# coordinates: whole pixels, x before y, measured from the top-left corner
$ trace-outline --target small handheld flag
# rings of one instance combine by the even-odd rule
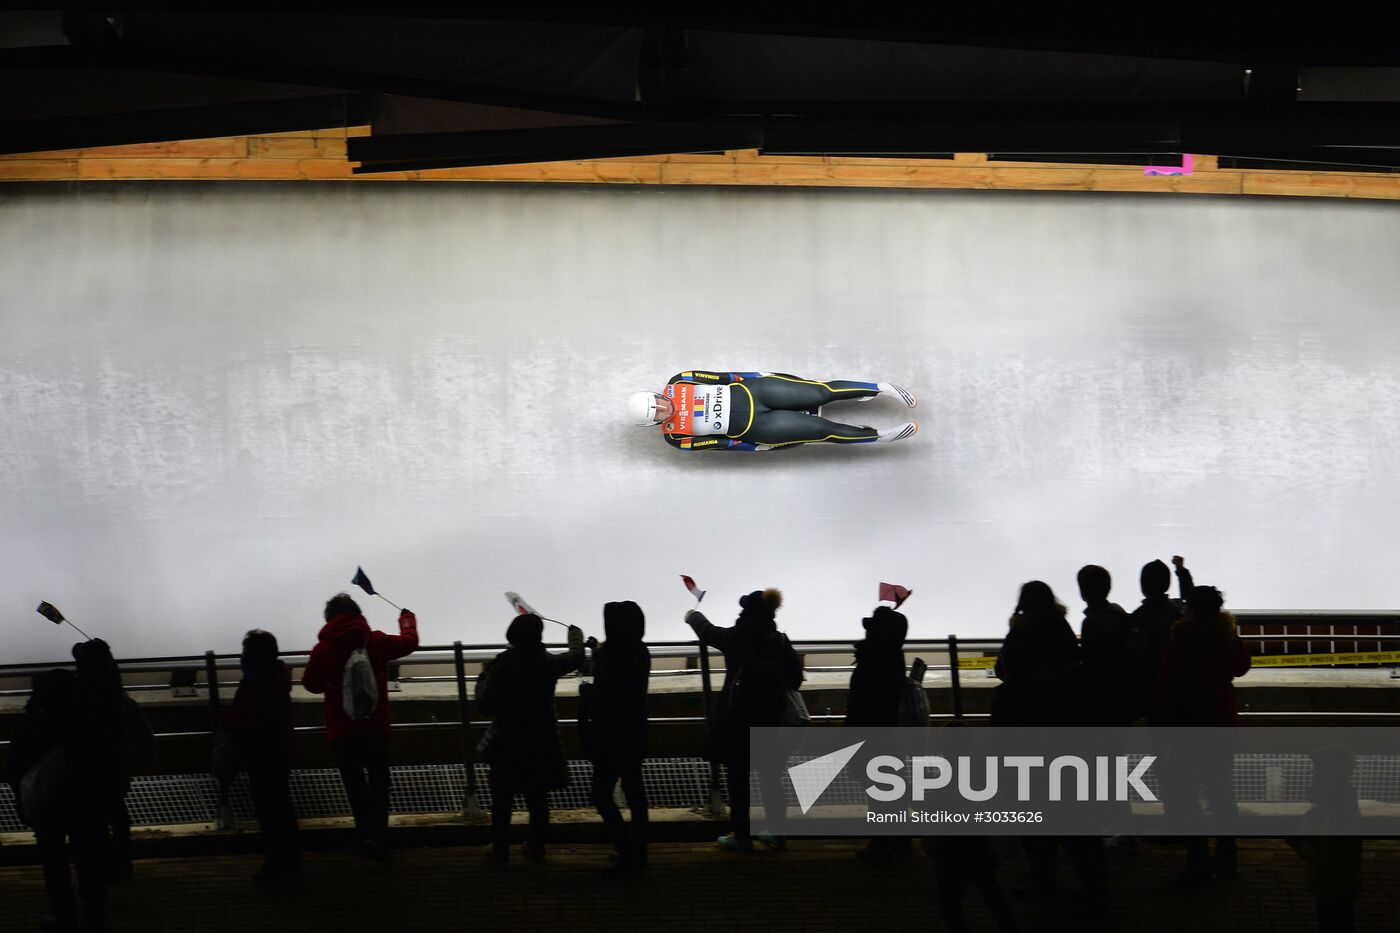
[[[389,600],[374,589],[370,580],[361,567],[357,566],[357,570],[355,575],[351,582],[366,592],[367,594],[377,596],[393,607],[402,611],[401,607]]]
[[[59,609],[47,601],[42,601],[36,609],[37,612],[56,625],[68,624],[80,633],[87,640],[91,640],[90,636],[75,624],[65,618]]]
[[[682,574],[681,578],[687,589],[696,599],[696,603],[697,607],[703,599],[706,591],[698,589],[696,584],[692,577]]]
[[[504,595],[508,601],[516,611],[518,615],[533,614],[543,620],[566,626],[567,628],[567,623],[562,622],[543,616],[536,611],[517,593],[513,591],[507,591]]]
[[[898,609],[907,598],[912,594],[912,590],[896,584],[881,582],[879,586],[879,601],[890,601],[894,603],[894,608]]]

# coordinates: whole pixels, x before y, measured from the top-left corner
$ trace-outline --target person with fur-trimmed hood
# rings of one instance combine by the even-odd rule
[[[621,872],[644,867],[647,861],[648,803],[642,773],[647,744],[647,699],[652,658],[643,640],[646,618],[635,601],[607,602],[603,608],[605,641],[593,651],[593,684],[581,686],[581,698],[586,695],[588,711],[584,747],[594,769],[590,797],[606,825],[616,853],[607,872]],[[631,813],[630,831],[613,796],[619,780]]]
[[[555,690],[558,679],[580,668],[585,658],[583,632],[576,626],[568,625],[566,652],[555,655],[543,645],[543,619],[529,612],[515,617],[506,629],[509,647],[498,655],[483,672],[477,684],[476,699],[481,712],[493,719],[478,749],[490,767],[489,785],[492,801],[492,843],[487,854],[495,866],[508,864],[511,815],[515,794],[524,794],[529,812],[528,836],[522,852],[530,861],[539,862],[545,858],[545,837],[549,820],[548,792],[568,784],[567,764],[560,738],[555,703]]]
[[[776,628],[775,615],[782,602],[781,591],[772,588],[749,593],[738,600],[742,611],[732,627],[715,626],[699,610],[691,610],[684,617],[702,643],[725,654],[726,677],[709,725],[707,758],[726,765],[732,832],[717,841],[724,849],[740,852],[753,852],[749,804],[749,770],[756,763],[769,823],[782,815],[784,798],[778,762],[750,762],[749,730],[754,727],[775,727],[781,724],[788,691],[797,689],[803,681],[802,663],[788,639]],[[758,836],[759,841],[780,849],[786,842],[767,830]]]

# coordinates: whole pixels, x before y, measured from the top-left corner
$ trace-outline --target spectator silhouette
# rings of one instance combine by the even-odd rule
[[[1097,565],[1086,565],[1078,571],[1077,579],[1080,593],[1085,605],[1080,640],[1088,705],[1087,720],[1091,726],[1123,726],[1131,724],[1136,717],[1134,690],[1146,646],[1135,638],[1127,613],[1117,604],[1110,601],[1111,577],[1106,569]]]
[[[1170,638],[1172,626],[1180,619],[1185,609],[1184,597],[1193,585],[1192,575],[1185,566],[1183,557],[1173,556],[1181,599],[1172,599],[1169,595],[1171,572],[1165,563],[1159,560],[1153,560],[1142,567],[1140,574],[1140,587],[1143,598],[1140,604],[1132,613],[1133,626],[1146,644],[1142,667],[1137,676],[1136,714],[1155,724],[1159,717],[1156,708],[1156,688],[1158,677]]]
[[[46,928],[63,931],[79,930],[79,901],[83,925],[89,931],[102,930],[104,921],[108,860],[107,820],[110,816],[112,776],[124,769],[115,744],[99,730],[83,704],[76,677],[67,670],[52,670],[37,676],[9,756],[9,776],[20,818],[33,828],[52,914],[43,921]],[[65,848],[70,840],[79,882],[79,897],[75,903]]]
[[[1112,583],[1110,572],[1101,566],[1091,564],[1081,568],[1077,576],[1078,587],[1085,606],[1080,639],[1085,679],[1088,726],[1127,727],[1138,717],[1141,675],[1148,650],[1146,635],[1120,606],[1108,599]],[[1117,834],[1111,840],[1117,851],[1132,853],[1137,851],[1136,839],[1132,834],[1132,811],[1130,802],[1125,800],[1106,803],[1104,816]]]
[[[558,679],[580,667],[584,659],[584,637],[578,626],[568,626],[568,651],[552,655],[542,644],[543,622],[536,614],[522,614],[514,618],[507,629],[508,646],[483,672],[477,684],[476,699],[482,712],[493,718],[478,750],[490,767],[489,785],[492,801],[492,843],[487,854],[495,864],[503,866],[509,862],[510,824],[515,794],[524,794],[529,814],[528,836],[521,852],[532,862],[543,862],[549,817],[548,792],[568,784],[567,764],[559,734],[554,692]]]
[[[785,812],[785,798],[781,781],[781,761],[764,759],[751,762],[749,728],[774,727],[782,723],[787,691],[799,688],[803,678],[801,662],[787,638],[776,628],[775,615],[782,602],[780,590],[770,589],[748,593],[739,600],[741,611],[733,627],[717,627],[696,609],[688,612],[685,618],[703,644],[716,648],[725,656],[726,676],[710,722],[707,757],[725,765],[732,831],[717,842],[728,851],[753,852],[753,837],[751,829],[749,771],[756,766],[769,826],[778,824]],[[768,829],[758,835],[759,842],[781,849],[786,841]]]
[[[1082,722],[1086,710],[1078,643],[1066,618],[1067,611],[1044,581],[1030,581],[1023,586],[994,670],[1002,682],[995,690],[991,712],[993,726],[1069,726]],[[1086,896],[1095,904],[1102,899],[1105,873],[1101,838],[1030,836],[1023,839],[1035,895],[1047,899],[1056,898],[1056,850],[1063,844]]]
[[[1310,834],[1287,840],[1305,862],[1307,888],[1314,898],[1319,933],[1352,933],[1355,929],[1355,903],[1360,894],[1362,849],[1360,817],[1356,791],[1350,783],[1355,764],[1355,754],[1345,747],[1333,745],[1318,749],[1310,755],[1313,766],[1313,781],[1310,793],[1311,806],[1301,819],[1302,827]]]
[[[890,607],[879,606],[862,623],[866,637],[855,644],[855,659],[847,696],[846,726],[859,727],[893,727],[899,725],[899,710],[907,679],[903,647],[908,628],[907,617]],[[909,839],[900,837],[878,836],[872,838],[856,854],[865,862],[883,865],[896,856],[908,853]],[[865,773],[862,767],[856,773]]]
[[[588,725],[586,751],[593,766],[591,798],[605,824],[616,852],[608,872],[621,872],[645,866],[647,860],[648,804],[642,773],[647,744],[647,699],[651,662],[650,653],[643,641],[646,620],[640,607],[632,601],[606,603],[603,610],[605,642],[594,651],[594,681],[587,688]],[[630,832],[614,799],[614,790],[619,781],[631,813]]]
[[[390,785],[388,746],[390,726],[386,663],[412,653],[419,645],[416,617],[406,609],[399,612],[399,636],[372,630],[354,599],[342,592],[328,600],[323,613],[325,621],[303,672],[301,683],[311,694],[325,694],[324,709],[327,733],[352,811],[358,838],[357,853],[380,862],[388,860],[388,820]],[[367,678],[360,676],[366,657],[374,686],[366,696]]]
[[[1159,676],[1158,703],[1161,724],[1172,726],[1232,727],[1239,724],[1232,680],[1250,670],[1250,656],[1237,633],[1234,618],[1223,609],[1223,597],[1214,586],[1193,586],[1186,596],[1187,610],[1174,626]],[[1234,820],[1237,810],[1233,787],[1233,752],[1228,732],[1221,733],[1219,742],[1197,743],[1195,767],[1172,766],[1170,754],[1164,762],[1163,806],[1193,820],[1199,817],[1199,796],[1202,790],[1216,819]],[[1213,863],[1209,855],[1208,839],[1201,834],[1186,839],[1187,859],[1184,871],[1173,880],[1172,889],[1182,891],[1197,888],[1212,878],[1229,878],[1237,875],[1237,847],[1233,837],[1218,837]]]
[[[131,820],[126,804],[133,766],[148,764],[154,757],[154,740],[150,729],[135,700],[126,694],[118,667],[108,644],[101,638],[75,644],[72,650],[77,673],[80,714],[87,720],[85,727],[90,734],[109,744],[103,757],[111,766],[100,781],[108,833],[108,880],[125,881],[132,877]]]
[[[997,876],[999,861],[985,835],[939,835],[925,837],[922,844],[925,852],[933,861],[938,888],[937,896],[944,923],[949,933],[967,933],[970,929],[962,904],[969,886],[977,888],[1000,933],[1014,933],[1018,928]],[[964,755],[978,757],[966,722],[952,720],[939,730],[940,754],[951,759]]]
[[[991,711],[993,725],[1018,726],[1043,726],[1066,725],[1076,722],[1082,707],[1082,683],[1079,668],[1079,645],[1066,618],[1066,609],[1056,598],[1050,587],[1041,581],[1030,581],[1023,586],[994,670],[1001,682],[995,690]]]
[[[224,715],[223,726],[232,739],[238,762],[248,772],[250,795],[262,838],[265,863],[253,877],[254,883],[265,884],[295,879],[300,873],[300,857],[297,836],[297,819],[290,792],[290,772],[295,752],[294,720],[290,694],[292,681],[290,668],[278,658],[278,644],[274,634],[254,628],[244,636],[240,661],[242,677],[230,706]]]

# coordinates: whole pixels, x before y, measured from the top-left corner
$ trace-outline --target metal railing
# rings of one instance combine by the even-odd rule
[[[464,813],[478,810],[473,724],[468,686],[480,677],[467,671],[467,665],[488,663],[507,646],[497,644],[426,645],[394,663],[403,668],[451,665],[453,673],[400,677],[404,683],[456,683],[457,720],[420,723],[396,723],[395,728],[411,729],[459,729],[467,784],[462,806]],[[213,737],[219,731],[224,681],[219,674],[239,669],[239,655],[208,652],[201,656],[177,656],[120,660],[118,665],[123,674],[194,672],[205,676],[183,686],[206,691],[210,720],[208,729],[158,733],[157,739]],[[948,673],[950,692],[950,710],[931,714],[931,720],[987,719],[990,714],[964,711],[961,659],[969,654],[985,656],[1001,651],[1003,638],[949,636],[942,638],[905,640],[904,654],[930,653],[935,656],[927,670]],[[1337,635],[1335,623],[1375,626],[1400,622],[1396,613],[1296,614],[1240,614],[1236,616],[1241,625],[1309,625],[1325,617],[1330,631],[1316,635],[1249,634],[1240,637],[1251,642],[1362,642],[1400,642],[1400,634]],[[712,674],[724,670],[711,664],[709,648],[697,641],[648,643],[653,659],[684,659],[683,668],[654,670],[652,678],[700,675],[701,715],[649,718],[656,724],[708,724],[715,700]],[[1400,717],[1400,712],[1245,712],[1246,717],[1382,719]],[[841,654],[852,650],[852,641],[845,639],[803,639],[792,643],[800,656]],[[0,666],[0,680],[30,676],[63,664],[32,663]],[[710,805],[716,808],[721,797],[719,765],[710,773]],[[305,666],[309,652],[282,653],[281,659],[294,669]],[[853,670],[853,664],[808,666],[803,670],[830,673]],[[130,691],[170,690],[170,686],[159,684],[128,685]],[[842,714],[821,713],[811,716],[817,723],[843,720]],[[323,726],[297,726],[295,732],[309,734],[325,732]],[[0,696],[23,696],[28,689],[0,690]],[[555,643],[546,647],[557,650],[567,646]],[[562,719],[561,724],[574,724],[578,720]]]

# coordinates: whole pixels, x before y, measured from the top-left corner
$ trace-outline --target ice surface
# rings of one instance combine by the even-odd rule
[[[7,662],[65,657],[70,638],[33,612],[45,598],[124,655],[233,650],[247,627],[271,628],[289,650],[313,643],[322,603],[362,565],[385,595],[418,611],[426,641],[498,642],[511,613],[501,593],[514,588],[545,613],[598,630],[604,600],[634,597],[650,614],[650,637],[681,638],[685,572],[710,591],[705,608],[726,621],[740,592],[777,584],[788,596],[779,622],[796,635],[854,638],[882,579],[915,589],[907,608],[914,634],[1001,634],[1021,581],[1045,578],[1077,614],[1074,571],[1088,561],[1111,568],[1119,602],[1135,604],[1138,566],[1179,552],[1237,608],[1393,608],[1400,442],[1400,215],[1390,203],[974,192],[524,187],[457,185],[161,185],[0,188],[0,530],[7,583],[0,609],[0,652]],[[680,453],[624,418],[625,395],[693,367],[782,370],[816,377],[895,381],[919,393],[921,433],[909,443],[760,454]],[[846,415],[894,425],[906,410],[880,399]],[[390,625],[392,609],[366,598],[372,622]]]

